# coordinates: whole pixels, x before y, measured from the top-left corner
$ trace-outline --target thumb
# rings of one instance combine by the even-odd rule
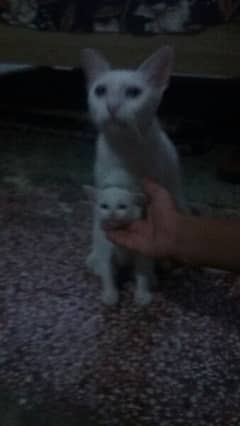
[[[144,179],[143,184],[146,195],[150,198],[149,203],[150,201],[150,207],[151,215],[155,216],[156,215],[158,216],[160,212],[162,212],[165,210],[169,211],[169,209],[176,209],[176,204],[174,200],[166,188],[156,183],[152,180],[148,179]]]
[[[161,192],[161,188],[162,188],[159,184],[155,183],[152,179],[146,178],[143,181],[143,185],[145,193],[149,196],[151,200],[154,200],[159,192]]]
[[[115,230],[113,231],[108,231],[106,234],[108,239],[112,242],[117,244],[130,250],[135,250],[138,245],[135,240],[136,240],[136,236],[134,235],[133,235],[126,230]]]

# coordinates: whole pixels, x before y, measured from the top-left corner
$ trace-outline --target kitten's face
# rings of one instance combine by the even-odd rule
[[[162,47],[135,70],[112,70],[108,61],[98,52],[93,49],[85,49],[82,53],[82,67],[88,80],[88,103],[93,121],[99,129],[108,122],[133,123],[141,127],[150,124],[159,105],[163,94],[168,84],[172,67],[172,61],[173,51],[168,47]]]
[[[160,94],[151,86],[147,83],[142,73],[138,71],[117,71],[109,71],[105,73],[96,80],[90,88],[88,98],[90,113],[95,124],[99,127],[110,121],[123,122],[141,124],[151,119],[155,113],[160,102]]]
[[[116,227],[123,224],[127,224],[133,221],[141,218],[143,209],[143,203],[144,199],[143,195],[139,194],[132,193],[122,189],[116,188],[109,188],[102,190],[98,190],[97,198],[96,200],[98,216],[101,222],[109,225],[113,227]]]

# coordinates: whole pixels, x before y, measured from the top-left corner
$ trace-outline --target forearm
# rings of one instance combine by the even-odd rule
[[[219,219],[200,217],[186,216],[179,218],[179,223],[177,228],[177,232],[174,256],[176,260],[196,266],[206,266],[235,271],[240,271],[240,219]]]

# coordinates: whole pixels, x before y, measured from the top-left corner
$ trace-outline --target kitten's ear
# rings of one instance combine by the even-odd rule
[[[109,63],[99,51],[94,49],[88,48],[84,49],[82,49],[80,56],[80,64],[88,81],[88,84],[91,85],[97,77],[98,77],[103,73],[109,70],[111,67]]]
[[[152,55],[142,63],[138,69],[143,73],[148,81],[155,86],[160,87],[163,91],[167,88],[173,67],[174,56],[173,49],[169,46],[164,46],[158,50]]]
[[[83,185],[82,188],[84,192],[87,196],[89,200],[89,201],[94,202],[96,201],[97,189],[95,187],[88,185]]]

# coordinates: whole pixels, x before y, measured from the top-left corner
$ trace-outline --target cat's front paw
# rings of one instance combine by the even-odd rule
[[[137,289],[135,293],[135,303],[139,304],[137,305],[145,306],[151,303],[152,301],[152,293],[148,290],[141,290]]]
[[[103,291],[102,295],[102,299],[103,303],[110,306],[113,305],[117,304],[119,300],[119,293],[117,289],[113,288],[112,289],[108,289]]]

